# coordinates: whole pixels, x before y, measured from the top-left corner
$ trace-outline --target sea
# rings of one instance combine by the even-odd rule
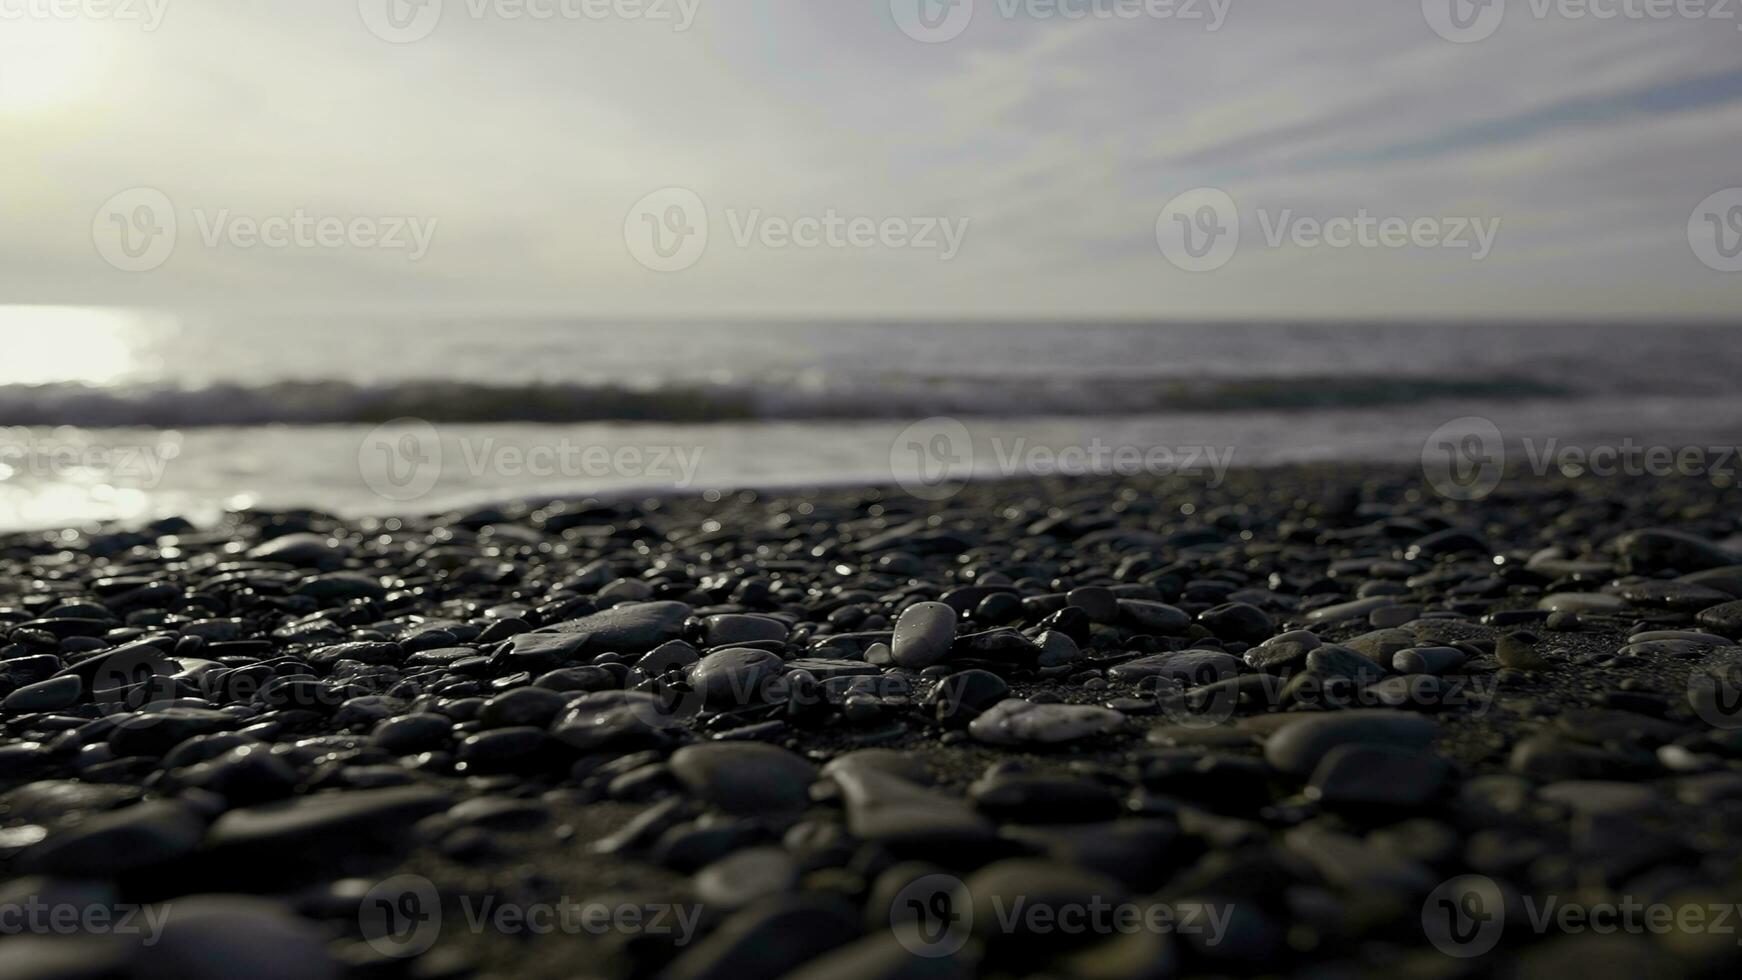
[[[969,478],[1159,474],[1215,481],[1229,468],[1325,461],[1414,463],[1443,448],[1505,454],[1534,466],[1578,466],[1568,447],[1721,449],[1742,444],[1742,326],[1617,322],[1252,322],[680,321],[472,315],[330,315],[0,306],[0,528],[18,530],[183,516],[207,524],[231,507],[313,508],[344,516],[433,513],[522,498],[895,484],[935,498]]]

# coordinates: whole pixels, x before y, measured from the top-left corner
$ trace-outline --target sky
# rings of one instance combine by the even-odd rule
[[[1742,3],[1650,17],[1646,0],[1167,0],[419,0],[0,0],[0,304],[79,304],[204,309],[432,310],[615,317],[1727,318],[1742,307],[1742,132]]]

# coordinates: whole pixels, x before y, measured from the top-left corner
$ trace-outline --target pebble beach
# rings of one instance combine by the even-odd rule
[[[0,539],[0,906],[11,916],[77,916],[69,930],[0,922],[6,977],[646,977],[1733,976],[1742,948],[1719,920],[1742,893],[1742,520],[1722,479],[1510,475],[1482,501],[1444,501],[1414,469],[1370,465],[1235,469],[1219,487],[1166,478],[992,481],[930,503],[886,487],[510,504],[424,517],[342,519],[310,510],[237,511],[199,528],[185,521],[9,534]]]

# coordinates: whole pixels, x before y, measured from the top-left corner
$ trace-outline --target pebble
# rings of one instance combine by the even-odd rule
[[[60,710],[71,706],[78,701],[83,691],[83,684],[80,677],[69,675],[41,681],[21,687],[5,697],[0,703],[0,711],[15,714],[25,714]]]
[[[1289,722],[1269,736],[1264,745],[1264,757],[1277,771],[1304,778],[1310,776],[1327,754],[1337,747],[1347,745],[1375,745],[1411,749],[1425,748],[1441,733],[1440,726],[1436,722],[1411,713],[1382,709],[1359,709],[1312,716]]]
[[[1118,601],[1119,618],[1136,629],[1159,636],[1172,636],[1184,634],[1192,624],[1192,619],[1188,614],[1173,606],[1160,602],[1120,597]]]
[[[1123,728],[1126,719],[1118,711],[1094,706],[1057,704],[1039,704],[1019,699],[1007,699],[996,704],[969,724],[969,734],[977,740],[987,744],[1005,746],[1032,745],[1054,745],[1113,733]]]
[[[25,850],[19,860],[29,872],[75,876],[101,877],[161,866],[192,853],[206,833],[206,822],[194,809],[177,801],[147,801],[115,811],[89,817],[72,826],[49,835],[47,839]]]
[[[786,665],[777,654],[754,648],[734,648],[711,653],[703,657],[689,672],[690,683],[709,707],[720,708],[738,707],[765,702],[773,692],[772,685],[786,670]]]
[[[192,895],[178,898],[161,906],[161,933],[134,954],[130,975],[150,979],[175,977],[190,980],[224,980],[242,976],[264,980],[335,980],[346,975],[345,967],[331,955],[323,930],[275,901],[241,895]]]
[[[789,812],[802,809],[808,801],[809,789],[818,776],[816,767],[798,755],[775,746],[746,742],[690,745],[677,750],[670,759],[671,772],[688,793],[729,813],[744,815]]]
[[[941,602],[920,602],[906,608],[896,621],[891,649],[894,663],[910,669],[919,670],[941,662],[948,657],[955,639],[957,618],[956,610]]]
[[[1308,796],[1327,806],[1350,806],[1420,807],[1437,795],[1446,783],[1450,768],[1433,752],[1380,744],[1344,744],[1327,752],[1315,768],[1307,788]]]
[[[522,636],[549,634],[579,637],[577,650],[590,653],[611,652],[643,653],[669,641],[679,639],[685,622],[692,613],[691,607],[685,603],[673,601],[656,601],[619,605],[607,610],[544,628],[537,633]]]
[[[1004,700],[1010,689],[1004,679],[988,671],[974,669],[950,675],[943,679],[925,700],[926,704],[932,706],[935,717],[939,724],[949,728],[964,728],[986,710]]]
[[[1405,674],[1424,674],[1439,675],[1453,673],[1463,666],[1467,658],[1461,650],[1453,647],[1439,646],[1435,647],[1415,647],[1399,651],[1392,656],[1392,668],[1398,672]]]

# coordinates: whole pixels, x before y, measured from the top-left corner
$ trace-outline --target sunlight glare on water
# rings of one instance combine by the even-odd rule
[[[106,308],[0,306],[0,340],[9,355],[0,361],[0,384],[40,384],[58,382],[77,382],[100,386],[118,383],[147,372],[153,367],[142,354],[152,333],[164,327],[159,319],[138,312]]]

